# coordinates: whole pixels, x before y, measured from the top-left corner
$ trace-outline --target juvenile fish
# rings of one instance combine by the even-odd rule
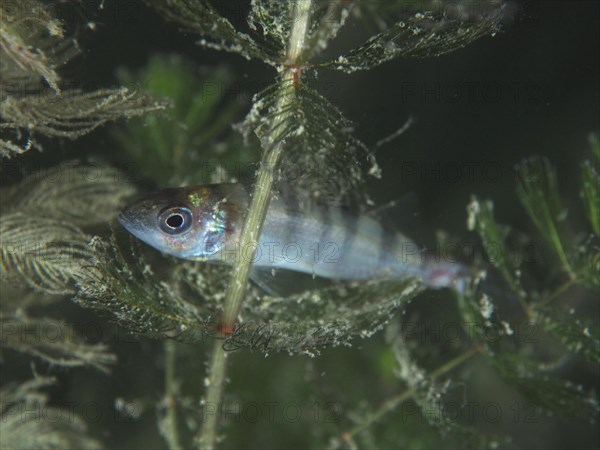
[[[231,264],[238,258],[252,258],[254,269],[282,269],[310,274],[320,277],[339,280],[362,280],[378,277],[417,277],[430,287],[451,287],[461,292],[470,273],[466,266],[450,262],[428,262],[423,259],[417,245],[402,234],[388,231],[376,220],[368,215],[354,216],[337,207],[313,208],[308,212],[297,211],[277,198],[271,201],[259,242],[250,248],[239,248],[239,239],[244,217],[250,203],[247,191],[241,184],[217,184],[165,189],[148,195],[123,209],[118,218],[122,226],[135,236],[161,252],[185,259]]]

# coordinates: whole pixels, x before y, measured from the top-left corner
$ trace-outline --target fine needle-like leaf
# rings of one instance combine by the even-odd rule
[[[492,265],[500,271],[504,279],[513,292],[517,295],[524,309],[527,310],[526,297],[526,293],[521,285],[518,268],[513,264],[509,255],[509,250],[505,243],[505,237],[493,216],[493,203],[490,201],[479,202],[474,196],[467,208],[468,214],[468,228],[471,230],[475,229],[482,240],[486,252]]]
[[[237,30],[228,19],[219,14],[208,0],[146,0],[146,2],[168,19],[177,23],[186,31],[195,33],[202,36],[198,43],[203,46],[217,50],[222,50],[239,54],[247,59],[256,58],[274,65],[270,55],[248,35]]]
[[[94,450],[102,448],[99,442],[88,435],[86,421],[78,413],[74,413],[72,406],[68,408],[61,408],[49,402],[49,396],[41,390],[57,383],[55,378],[37,376],[32,379],[19,384],[14,383],[3,385],[0,391],[0,397],[2,401],[0,417],[0,447],[4,449],[12,448],[43,449],[68,448],[87,450]],[[51,407],[52,415],[48,413]]]
[[[366,146],[352,135],[352,123],[345,118],[342,113],[311,87],[304,84],[300,87],[295,87],[291,81],[283,81],[268,88],[256,97],[253,108],[240,128],[247,136],[251,130],[260,138],[264,147],[282,145],[282,157],[276,179],[277,190],[285,197],[293,187],[293,193],[287,197],[295,197],[298,202],[306,207],[316,203],[326,206],[340,204],[357,208],[364,207],[366,200],[362,167],[367,163],[371,166],[367,169],[372,175],[379,176],[381,171]],[[283,109],[278,104],[278,99],[288,90],[293,90],[293,97]]]
[[[592,161],[585,161],[582,166],[582,178],[581,195],[588,218],[593,231],[596,236],[600,236],[600,141],[597,135],[590,135],[590,141],[593,157]]]
[[[73,274],[77,272],[84,261],[92,255],[86,246],[89,239],[78,227],[52,219],[40,217],[33,217],[18,212],[0,216],[0,228],[2,259],[0,274],[3,278],[8,279],[16,277],[33,287],[54,294],[73,292],[72,281]]]
[[[366,70],[398,57],[409,58],[417,58],[434,57],[457,50],[486,35],[493,35],[498,31],[499,23],[503,14],[502,5],[494,8],[487,8],[482,15],[471,17],[467,20],[430,11],[420,12],[407,19],[399,20],[380,33],[371,37],[363,44],[334,60],[319,64],[319,66],[351,73],[360,70]]]
[[[573,240],[568,236],[565,223],[567,212],[560,199],[555,172],[546,158],[531,158],[524,161],[517,167],[518,181],[517,193],[522,203],[537,229],[558,256],[564,269],[570,276],[574,277],[570,260],[564,245]]]
[[[108,121],[131,117],[167,108],[170,104],[168,100],[156,100],[124,88],[107,89],[90,92],[82,92],[77,89],[62,90],[58,68],[79,52],[76,40],[64,38],[63,24],[51,14],[51,9],[36,0],[28,0],[19,4],[12,2],[2,2],[0,6],[0,54],[2,61],[0,72],[2,83],[0,106],[0,130],[2,134],[0,141],[0,156],[7,158],[24,153],[33,147],[42,148],[36,136],[65,137],[74,139],[90,132]]]

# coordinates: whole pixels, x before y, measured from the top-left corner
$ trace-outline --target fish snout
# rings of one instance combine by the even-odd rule
[[[130,226],[133,222],[133,218],[131,217],[131,213],[126,209],[128,208],[123,208],[119,213],[117,217],[117,220],[121,226],[128,230]]]
[[[118,214],[117,219],[120,225],[124,228],[130,233],[139,238],[143,240],[147,240],[148,228],[146,221],[144,217],[142,217],[130,208],[126,207]]]

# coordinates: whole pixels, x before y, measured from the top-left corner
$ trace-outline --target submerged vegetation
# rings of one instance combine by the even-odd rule
[[[106,318],[134,336],[164,342],[160,373],[165,378],[164,393],[151,392],[141,401],[114,400],[115,411],[125,424],[153,421],[142,409],[154,411],[165,448],[218,448],[222,434],[236,433],[237,420],[224,420],[221,411],[236,394],[226,387],[231,365],[246,352],[333,355],[332,347],[364,345],[382,329],[386,343],[368,363],[381,366],[382,379],[396,392],[378,404],[359,392],[345,396],[314,374],[305,376],[313,388],[308,395],[323,415],[302,427],[311,428],[309,443],[316,447],[358,448],[466,446],[491,448],[528,445],[521,432],[506,426],[491,428],[500,418],[481,424],[466,420],[466,407],[495,407],[516,425],[553,416],[596,426],[599,410],[595,385],[565,369],[569,365],[590,374],[600,361],[598,298],[600,287],[600,147],[597,134],[590,135],[591,154],[581,167],[580,197],[587,223],[571,223],[552,163],[542,156],[525,159],[516,167],[517,195],[531,225],[528,235],[495,220],[492,200],[474,197],[466,207],[467,227],[478,234],[492,275],[498,275],[500,290],[486,292],[483,272],[475,277],[464,294],[441,293],[453,300],[438,309],[427,308],[429,292],[415,279],[337,283],[284,297],[269,296],[247,282],[252,258],[240,258],[233,268],[167,258],[139,244],[112,220],[127,200],[143,190],[135,174],[154,187],[235,181],[252,182],[253,192],[239,247],[248,249],[257,241],[271,197],[293,195],[300,206],[336,204],[360,214],[375,207],[367,192],[367,179],[393,176],[393,167],[381,170],[371,149],[357,138],[352,122],[318,90],[319,73],[328,70],[346,73],[368,70],[396,58],[427,58],[449,53],[498,32],[505,9],[499,1],[450,16],[435,2],[424,2],[425,9],[407,12],[402,0],[394,1],[252,1],[242,25],[225,17],[226,12],[208,0],[148,0],[148,5],[209,49],[237,54],[276,68],[275,82],[253,96],[251,106],[232,101],[223,93],[236,76],[225,66],[207,70],[179,56],[155,56],[142,71],[119,70],[122,87],[85,91],[67,88],[59,70],[81,50],[42,2],[2,3],[2,157],[30,158],[39,149],[51,154],[58,138],[76,139],[110,121],[132,119],[111,133],[120,153],[112,162],[62,160],[2,187],[0,224],[2,348],[3,371],[17,352],[35,357],[32,378],[2,384],[1,448],[99,448],[102,440],[102,429],[86,430],[86,413],[70,411],[69,420],[51,420],[46,413],[28,417],[23,411],[47,411],[48,388],[57,382],[39,368],[89,366],[113,377],[122,362],[119,345],[91,341],[66,314],[81,314],[64,305],[70,300],[101,315],[97,326],[107,327]],[[378,30],[355,47],[342,52],[328,45],[350,24]],[[451,325],[454,338],[435,342],[421,332],[429,324]],[[206,375],[197,365],[184,363],[187,359],[207,361]],[[242,180],[244,171],[229,168],[252,167],[250,180]],[[290,187],[290,169],[302,174]],[[484,391],[490,384],[508,395]],[[128,163],[138,170],[134,175],[124,170]],[[247,108],[245,120],[230,127]],[[342,395],[344,405],[329,401]],[[478,377],[491,378],[483,386]]]

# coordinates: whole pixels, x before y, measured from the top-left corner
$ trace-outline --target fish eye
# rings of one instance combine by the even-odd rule
[[[162,231],[167,234],[172,235],[182,234],[191,228],[193,218],[191,212],[189,209],[181,207],[168,208],[159,215],[159,225]]]

